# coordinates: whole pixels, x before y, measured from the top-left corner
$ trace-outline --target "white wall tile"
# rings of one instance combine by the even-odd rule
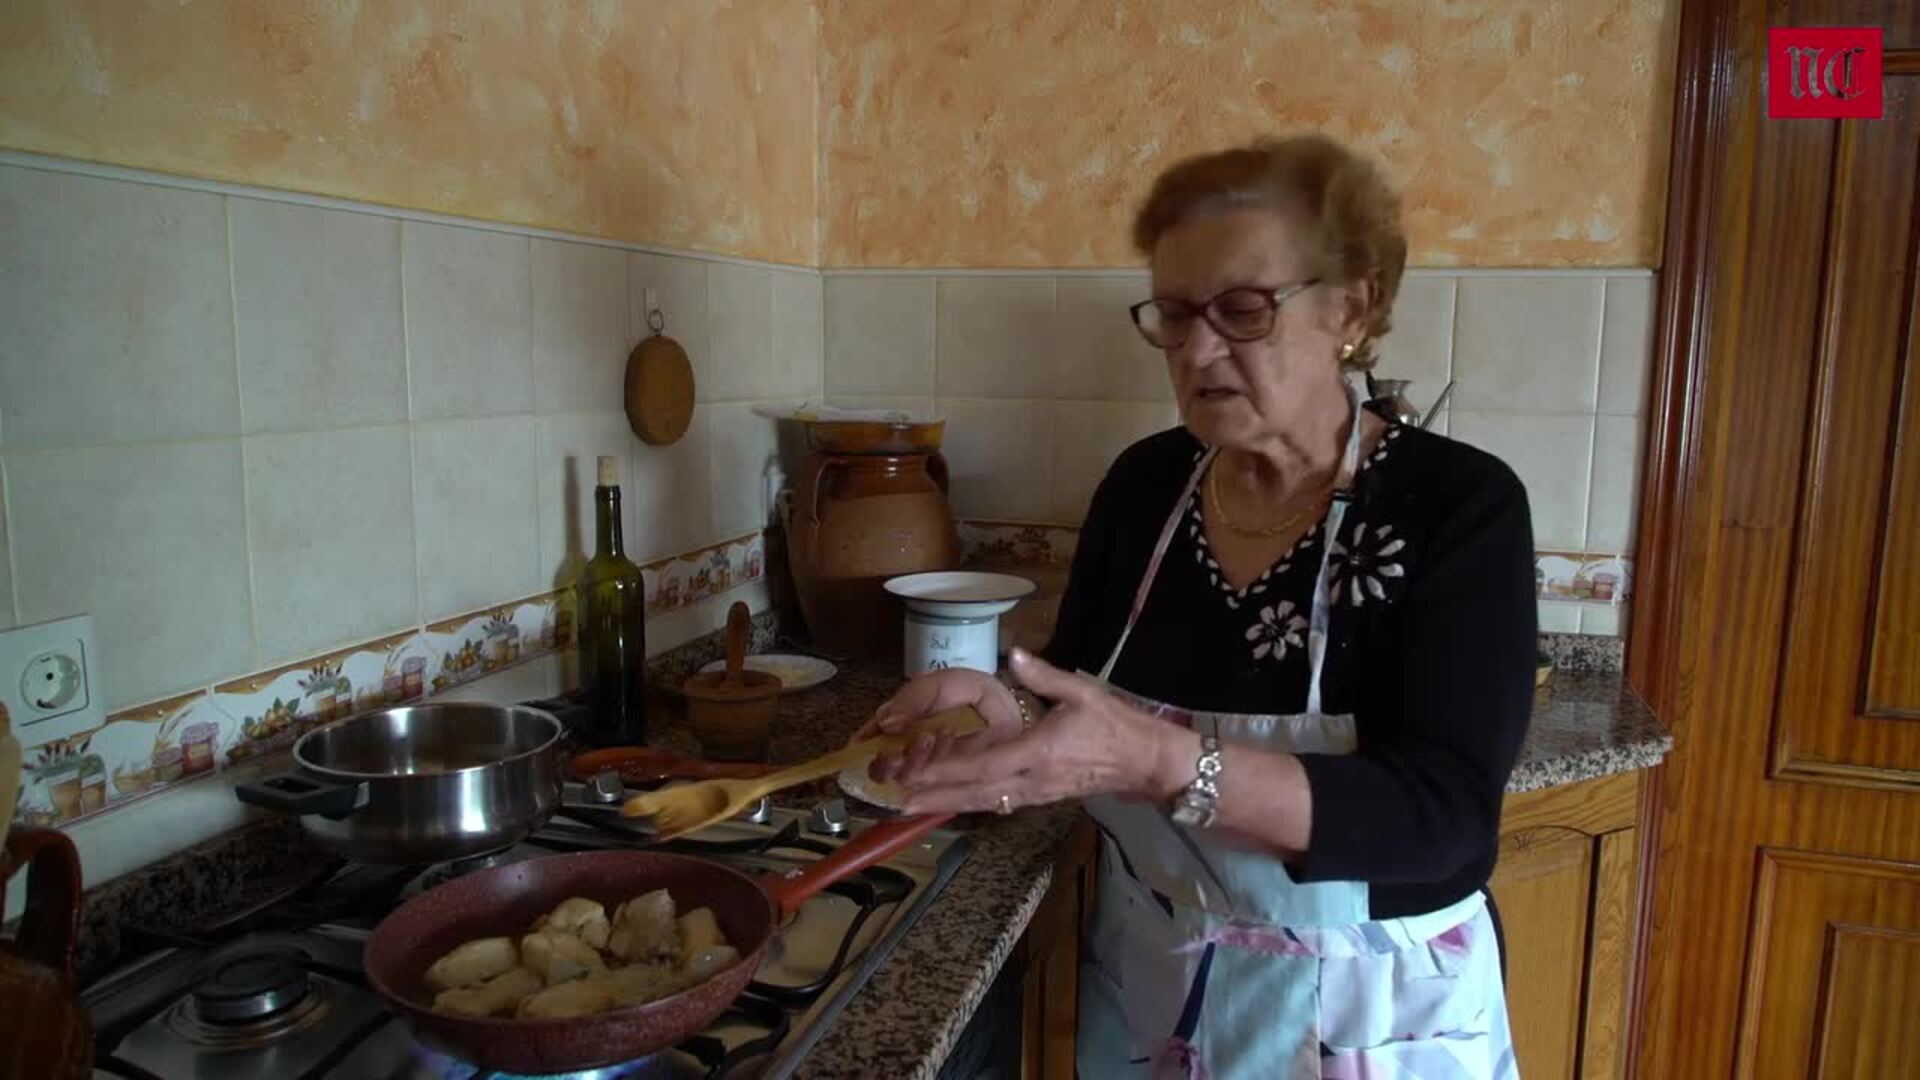
[[[6,484],[4,460],[0,460],[0,629],[10,628],[16,624],[12,587],[10,546],[8,538],[6,503]]]
[[[767,397],[819,400],[824,388],[824,305],[822,279],[818,273],[796,270],[777,270],[772,272],[772,379],[764,392]]]
[[[404,629],[418,620],[408,431],[404,425],[369,429],[249,437],[245,443],[248,537],[252,558],[257,665],[263,667]]]
[[[942,278],[937,285],[936,324],[936,365],[938,393],[942,397],[995,398],[1030,398],[1051,396],[1055,381],[1052,361],[1055,284],[1051,277],[968,277]]]
[[[1057,368],[1054,396],[1072,399],[1162,401],[1171,399],[1172,393],[1165,354],[1147,343],[1136,330],[1128,311],[1129,305],[1151,297],[1150,279],[1144,274],[1123,277],[1101,276],[1090,277],[1060,276],[1057,286],[1054,357]]]
[[[530,246],[528,237],[469,228],[404,221],[402,242],[410,393],[414,420],[495,416],[532,410]]]
[[[1462,411],[1507,411],[1534,410],[1591,414],[1595,409],[1604,277],[1584,276],[1463,278],[1459,283],[1452,370],[1459,383],[1451,403]]]
[[[952,478],[952,502],[957,515],[969,518],[1041,522],[1053,521],[1053,430],[1055,403],[1037,400],[982,400],[948,399],[941,402],[941,411],[948,421],[942,447]]]
[[[629,255],[630,320],[629,335],[636,342],[652,334],[647,318],[649,293],[664,322],[664,334],[678,342],[686,351],[697,375],[709,354],[707,261],[685,257],[640,253]]]
[[[260,200],[229,199],[240,394],[246,432],[302,431],[401,422],[407,418],[406,368],[401,313],[400,224],[395,219]]]
[[[936,284],[931,277],[865,276],[835,277],[824,282],[825,359],[825,390],[833,394],[931,395],[934,390]]]
[[[755,414],[749,403],[714,404],[709,410],[710,470],[713,510],[713,540],[717,540],[763,529],[770,521],[769,470],[783,475],[785,470],[780,461],[776,421]]]
[[[12,167],[0,167],[0,436],[9,447],[117,443],[236,434],[240,430],[226,236],[221,196]]]
[[[1633,552],[1638,505],[1638,482],[1643,441],[1642,421],[1639,417],[1602,415],[1596,418],[1589,517],[1586,540],[1587,550],[1607,554],[1624,554]]]
[[[631,451],[640,441],[633,435],[623,412],[588,414],[561,414],[538,417],[535,454],[540,576],[544,587],[560,587],[574,583],[581,564],[595,553],[597,541],[597,513],[596,496],[598,457],[614,456],[621,490],[621,521],[624,547],[629,558],[641,562],[634,535],[636,486]]]
[[[713,524],[713,508],[716,500],[709,481],[711,466],[709,455],[712,406],[697,406],[687,432],[675,443],[665,447],[649,445],[636,439],[632,445],[632,491],[622,493],[633,505],[634,527],[628,547],[636,562],[645,562],[693,550],[719,539]]]
[[[1413,380],[1406,397],[1424,413],[1433,406],[1452,374],[1452,352],[1457,279],[1424,275],[1404,278],[1392,312],[1392,330],[1375,345],[1380,358],[1374,373],[1381,378]]]
[[[185,443],[10,453],[6,467],[19,622],[28,623],[85,612],[95,615],[106,700],[111,708],[132,704],[246,672],[253,658],[240,440],[236,439]]]
[[[1581,604],[1580,621],[1580,633],[1608,636],[1621,636],[1629,624],[1627,605],[1623,603],[1611,605]]]
[[[636,337],[630,333],[631,316],[628,285],[628,253],[605,246],[536,239],[531,242],[532,375],[535,411],[543,414],[607,412],[622,409],[626,361]]]
[[[419,581],[423,618],[433,620],[467,612],[495,603],[540,592],[547,583],[541,574],[535,518],[534,433],[531,416],[457,420],[414,425],[414,489]]]
[[[763,267],[711,262],[707,267],[708,327],[709,350],[705,356],[692,356],[697,400],[703,402],[736,401],[765,397],[772,379],[772,328],[771,271]]]
[[[1545,633],[1576,633],[1581,632],[1582,604],[1564,601],[1540,600],[1538,604],[1538,631]]]
[[[1643,412],[1654,337],[1655,278],[1651,276],[1606,278],[1602,334],[1598,410],[1606,414],[1638,415]]]
[[[1451,416],[1451,436],[1501,457],[1523,481],[1528,493],[1536,549],[1584,551],[1589,470],[1594,433],[1594,417],[1476,412],[1454,409]]]
[[[1093,493],[1117,456],[1134,442],[1178,424],[1177,411],[1173,403],[1055,402],[1053,426],[1053,494],[1050,517],[1053,522],[1078,526],[1083,522]]]

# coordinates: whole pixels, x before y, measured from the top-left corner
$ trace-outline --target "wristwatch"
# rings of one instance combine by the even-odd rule
[[[1208,827],[1216,818],[1219,795],[1218,778],[1222,771],[1221,743],[1216,736],[1201,735],[1201,752],[1196,761],[1196,777],[1180,794],[1176,800],[1170,815],[1174,823],[1190,827]]]

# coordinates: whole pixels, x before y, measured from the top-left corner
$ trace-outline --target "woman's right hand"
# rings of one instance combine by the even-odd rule
[[[940,757],[959,738],[978,740],[983,746],[1020,734],[1024,727],[1021,711],[1010,689],[995,676],[976,670],[955,668],[923,674],[912,679],[892,698],[881,705],[855,736],[856,740],[882,733],[894,734],[909,729],[918,720],[948,710],[971,706],[988,725],[985,730],[964,736],[924,734],[914,739],[904,754],[878,754],[868,772],[875,781],[893,782],[905,768],[918,768]]]

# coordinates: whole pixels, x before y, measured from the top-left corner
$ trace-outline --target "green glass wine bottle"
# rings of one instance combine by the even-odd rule
[[[624,555],[618,478],[613,456],[599,457],[596,492],[596,553],[586,564],[579,581],[579,630],[578,653],[581,686],[586,696],[588,715],[578,737],[594,746],[641,745],[646,739],[645,694],[645,592],[642,570]]]

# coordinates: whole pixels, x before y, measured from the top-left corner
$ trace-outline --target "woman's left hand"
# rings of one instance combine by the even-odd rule
[[[1009,659],[1013,674],[1025,688],[1057,704],[1026,733],[977,749],[964,739],[926,764],[904,769],[896,780],[909,795],[904,810],[911,814],[1006,810],[1104,793],[1169,800],[1185,784],[1171,763],[1183,760],[1190,766],[1197,756],[1198,737],[1126,705],[1091,678],[1061,671],[1018,648]]]

